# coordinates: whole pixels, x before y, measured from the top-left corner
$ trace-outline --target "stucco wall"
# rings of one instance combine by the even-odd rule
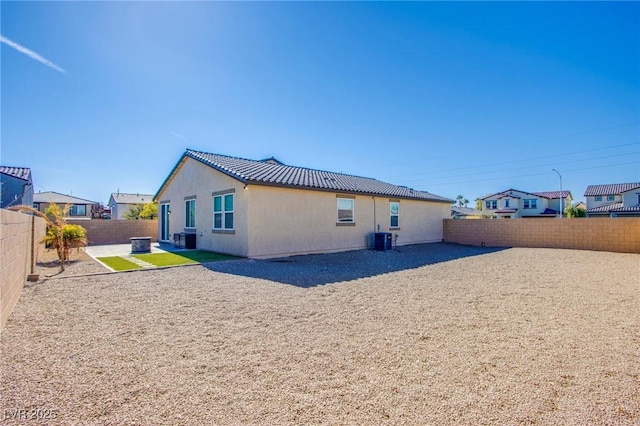
[[[247,242],[247,214],[246,210],[247,202],[243,184],[190,158],[184,158],[175,175],[167,184],[156,200],[159,205],[159,214],[161,204],[168,203],[170,206],[169,235],[181,232],[195,232],[197,248],[241,256],[247,256],[248,251]],[[213,197],[211,193],[225,190],[234,190],[234,234],[213,232]],[[185,229],[185,198],[196,195],[196,229]],[[156,235],[160,235],[160,219]]]
[[[130,243],[130,237],[152,237],[152,241],[157,241],[158,231],[158,220],[97,220],[68,220],[67,223],[80,225],[87,230],[87,237],[90,245],[124,244]]]
[[[337,197],[340,193],[257,185],[249,185],[245,188],[244,184],[189,158],[185,158],[158,198],[158,204],[168,202],[171,210],[169,232],[194,232],[184,228],[185,214],[185,197],[196,196],[196,222],[197,248],[255,258],[264,258],[300,254],[349,250],[366,248],[371,243],[371,233],[375,231],[389,232],[389,198],[355,195],[355,202],[355,225],[337,225]],[[404,200],[400,200],[400,229],[390,231],[398,235],[397,245],[440,241],[443,235],[442,220],[450,216],[450,204]],[[234,190],[234,233],[224,233],[213,231],[213,191]],[[341,194],[353,198],[353,194]]]
[[[21,213],[0,209],[0,330],[1,330],[20,297],[27,275],[31,273],[31,267],[37,259],[37,255],[41,252],[42,246],[38,243],[45,235],[46,229],[44,219]]]
[[[640,253],[640,218],[588,218],[558,219],[544,218],[546,219],[494,220],[489,219],[474,221],[444,220],[444,240],[448,242],[473,245],[484,245],[490,247],[536,247],[561,248],[636,253]]]

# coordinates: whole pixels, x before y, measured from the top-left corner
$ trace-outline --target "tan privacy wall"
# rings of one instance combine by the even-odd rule
[[[46,227],[43,219],[26,214],[0,209],[0,331],[2,329],[19,298],[23,288],[27,275],[32,272],[31,266],[36,264],[37,255],[42,248],[39,242],[45,235]]]
[[[158,230],[158,220],[88,220],[68,220],[67,223],[80,225],[87,230],[87,237],[90,245],[123,244],[130,243],[130,238],[135,237],[151,237],[153,242],[157,242]]]
[[[640,253],[640,218],[587,218],[557,219],[545,218],[543,219],[490,219],[469,221],[448,219],[444,220],[444,240],[448,242],[472,245],[484,245],[488,247],[536,247],[577,249],[633,253]]]

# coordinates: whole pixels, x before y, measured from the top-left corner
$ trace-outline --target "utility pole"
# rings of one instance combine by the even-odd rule
[[[559,196],[560,202],[560,211],[559,218],[560,220],[563,216],[563,211],[564,211],[563,207],[563,203],[562,184],[562,177],[560,173],[555,169],[551,169],[559,176],[560,182],[560,192]]]

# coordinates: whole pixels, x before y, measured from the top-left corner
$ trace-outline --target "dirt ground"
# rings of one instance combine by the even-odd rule
[[[0,339],[0,413],[8,424],[25,424],[11,417],[37,415],[47,424],[146,424],[150,425],[259,424],[382,424],[449,425],[504,424],[625,425],[640,424],[640,255],[552,249],[484,249],[444,244],[405,247],[398,252],[355,252],[264,261],[243,260],[157,270],[49,279],[27,286]]]

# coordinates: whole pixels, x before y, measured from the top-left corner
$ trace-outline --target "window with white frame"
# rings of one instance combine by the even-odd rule
[[[72,216],[86,216],[86,205],[82,204],[76,204],[72,205],[69,211],[69,215]]]
[[[524,199],[523,202],[523,208],[526,209],[537,209],[537,199]]]
[[[505,208],[509,208],[510,206],[510,199],[505,199],[504,203],[505,207]]]
[[[615,196],[613,195],[608,195],[607,197],[607,201],[615,201]]]
[[[196,228],[196,199],[190,199],[185,201],[185,228]]]
[[[337,223],[355,223],[354,207],[355,201],[353,198],[337,198]]]
[[[390,227],[393,228],[397,228],[400,226],[399,223],[399,204],[401,204],[397,201],[390,201]]]
[[[595,196],[595,201],[602,201],[602,196]]]
[[[486,208],[489,209],[493,210],[497,209],[497,200],[487,200],[485,203]]]
[[[213,200],[213,230],[234,230],[234,194],[232,193],[225,194],[214,195]]]

